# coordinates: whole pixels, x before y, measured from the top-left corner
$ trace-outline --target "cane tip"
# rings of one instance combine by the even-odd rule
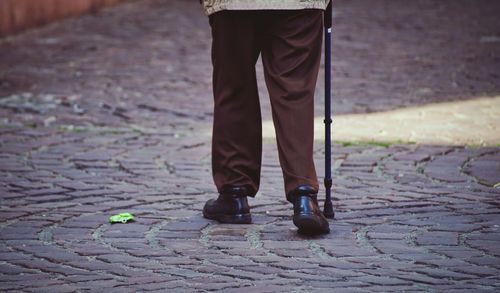
[[[328,193],[325,199],[323,213],[326,218],[333,219],[335,215],[334,213],[333,204],[332,202],[329,194]]]
[[[323,213],[326,218],[330,219],[334,219],[335,218],[335,214],[332,210],[331,212],[324,211]]]
[[[333,212],[333,207],[331,203],[330,204],[326,203],[328,204],[325,204],[323,213],[325,217],[330,219],[334,219],[335,215],[334,210]]]

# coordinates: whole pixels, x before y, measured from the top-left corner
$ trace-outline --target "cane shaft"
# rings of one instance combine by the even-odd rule
[[[331,127],[332,121],[331,108],[332,90],[331,92],[332,78],[331,70],[332,30],[332,2],[331,0],[325,11],[324,25],[325,25],[324,33],[325,43],[324,57],[325,75],[324,73],[325,81],[325,117],[324,121],[325,127],[325,174],[324,183],[326,192],[325,196],[324,211],[325,216],[332,219],[334,216],[333,207],[331,197],[332,178],[331,171],[332,162],[331,161]]]

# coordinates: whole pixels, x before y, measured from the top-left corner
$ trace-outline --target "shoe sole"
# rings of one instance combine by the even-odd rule
[[[294,225],[298,227],[298,232],[302,234],[311,235],[322,234],[326,234],[330,232],[330,229],[328,225],[323,225],[319,224],[322,220],[321,218],[315,215],[306,215],[303,214],[299,215],[294,215],[293,220]]]
[[[228,215],[220,214],[208,214],[204,212],[203,215],[206,219],[216,220],[221,223],[238,224],[251,224],[252,222],[251,214],[250,213],[244,214]]]

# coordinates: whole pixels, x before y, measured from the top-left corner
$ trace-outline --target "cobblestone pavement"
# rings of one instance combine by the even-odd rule
[[[201,218],[202,203],[216,195],[210,173],[210,138],[199,133],[211,124],[209,29],[196,1],[142,1],[127,4],[36,30],[0,41],[0,290],[16,292],[75,292],[197,291],[280,292],[370,292],[407,291],[494,292],[500,289],[500,189],[494,187],[500,180],[500,147],[483,148],[393,144],[367,145],[335,144],[334,188],[336,219],[331,221],[332,233],[316,237],[299,236],[291,221],[291,205],[284,199],[283,182],[274,141],[265,141],[261,189],[251,202],[254,225],[223,225]],[[499,55],[498,6],[490,1],[410,1],[403,6],[392,1],[337,1],[336,84],[336,112],[355,113],[391,109],[413,104],[496,95],[500,90],[498,82]],[[108,216],[125,211],[136,214],[137,222],[109,225]],[[318,173],[323,178],[323,146],[319,142],[314,150]],[[262,105],[264,117],[270,117],[269,104],[263,90]],[[462,18],[475,20],[463,25]]]

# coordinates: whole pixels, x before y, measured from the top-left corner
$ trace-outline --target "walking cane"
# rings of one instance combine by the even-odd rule
[[[325,11],[324,22],[324,27],[325,49],[324,55],[325,87],[325,117],[324,121],[325,127],[325,174],[324,183],[326,191],[323,214],[328,218],[334,218],[334,214],[331,196],[332,179],[331,172],[331,126],[332,122],[331,107],[331,100],[332,96],[331,89],[332,78],[331,73],[331,63],[332,21],[332,0],[331,0],[328,5]]]

